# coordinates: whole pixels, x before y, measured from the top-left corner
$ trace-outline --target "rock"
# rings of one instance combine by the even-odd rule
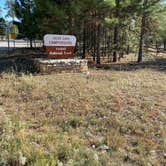
[[[163,154],[163,155],[166,160],[166,153]]]
[[[109,147],[106,145],[102,145],[97,148],[100,150],[109,150]]]

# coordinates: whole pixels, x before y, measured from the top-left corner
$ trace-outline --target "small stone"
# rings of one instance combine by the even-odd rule
[[[97,154],[94,154],[94,160],[97,161],[99,160],[99,158]]]
[[[166,158],[166,153],[163,154],[164,158]]]
[[[106,145],[101,145],[99,148],[99,149],[104,150],[109,150],[109,147]]]

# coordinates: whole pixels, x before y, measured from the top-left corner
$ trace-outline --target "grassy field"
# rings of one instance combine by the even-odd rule
[[[90,69],[90,78],[88,84],[84,74],[72,74],[32,75],[17,75],[13,73],[2,73],[0,79],[0,165],[8,165],[19,166],[24,165],[31,166],[64,166],[125,166],[162,166],[166,165],[166,81],[165,64],[160,68],[146,65],[142,66],[135,66],[117,65],[109,69]]]

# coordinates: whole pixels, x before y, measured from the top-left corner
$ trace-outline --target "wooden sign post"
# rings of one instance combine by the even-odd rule
[[[46,53],[49,58],[65,59],[69,58],[73,58],[74,56],[74,51],[76,44],[76,38],[75,36],[67,35],[56,35],[48,34],[44,36],[44,44],[46,47]]]

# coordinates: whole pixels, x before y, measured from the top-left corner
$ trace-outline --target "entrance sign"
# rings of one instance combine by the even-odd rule
[[[44,36],[44,46],[46,46],[46,53],[49,58],[72,58],[74,57],[73,52],[74,54],[74,49],[76,45],[76,37],[71,35],[60,35],[48,34]]]

